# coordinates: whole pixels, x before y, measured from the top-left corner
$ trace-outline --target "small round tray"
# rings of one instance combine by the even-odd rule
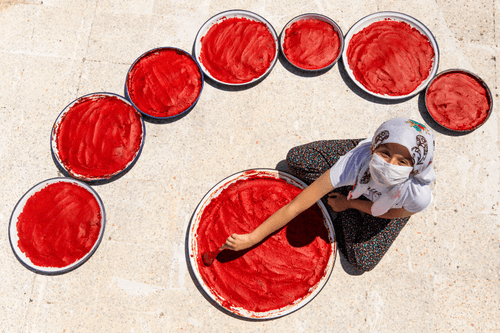
[[[190,111],[197,103],[203,90],[204,84],[204,75],[199,63],[192,55],[185,51],[174,47],[160,47],[148,51],[139,56],[130,67],[127,73],[125,84],[125,96],[136,109],[145,116],[151,118],[159,120],[171,120],[182,116]],[[177,54],[188,57],[197,68],[200,75],[200,89],[196,98],[192,103],[181,111],[177,112],[173,115],[163,116],[156,115],[141,108],[130,93],[131,85],[129,81],[133,71],[140,63],[156,53],[175,51]],[[187,81],[186,77],[188,72],[189,66],[184,67],[186,68],[178,67],[175,68],[179,71],[171,73],[178,78],[183,78],[185,83]],[[166,82],[163,90],[175,91],[177,90],[169,88],[170,82]],[[151,74],[162,75],[171,74],[159,71],[151,71]],[[182,92],[188,86],[177,89],[178,92]],[[149,98],[153,99],[156,96],[152,96]]]
[[[197,280],[208,297],[219,305],[223,309],[237,316],[258,320],[263,320],[281,317],[291,313],[301,308],[311,301],[322,289],[328,280],[334,266],[336,251],[335,238],[333,225],[329,214],[321,200],[317,202],[322,213],[324,226],[327,230],[329,239],[331,246],[331,253],[323,277],[316,285],[311,287],[308,294],[289,305],[281,308],[265,312],[255,312],[239,307],[229,306],[227,301],[206,285],[199,271],[199,266],[198,258],[202,256],[196,240],[198,232],[198,228],[204,211],[213,199],[218,197],[223,191],[236,182],[258,176],[277,179],[282,179],[291,184],[303,190],[307,185],[297,178],[287,173],[281,171],[269,169],[255,169],[240,172],[226,178],[221,181],[212,188],[202,199],[194,212],[190,222],[188,238],[188,245],[189,263]],[[216,265],[221,263],[213,263]]]
[[[20,262],[24,266],[35,273],[47,275],[57,275],[66,273],[75,269],[85,263],[93,254],[97,249],[102,239],[104,233],[106,220],[104,206],[98,194],[88,185],[80,181],[70,178],[53,178],[44,181],[36,185],[26,192],[18,202],[15,207],[12,213],[9,224],[9,239],[11,247],[16,257]],[[80,186],[91,194],[96,200],[100,209],[101,221],[101,228],[97,239],[90,251],[85,256],[65,267],[44,267],[33,264],[29,258],[22,252],[18,246],[19,237],[17,228],[18,218],[24,209],[26,203],[33,195],[47,186],[58,182],[68,182]]]
[[[429,83],[426,89],[425,93],[425,97],[424,101],[426,110],[430,117],[438,124],[444,128],[448,130],[456,133],[460,133],[464,134],[469,133],[475,130],[484,124],[489,118],[493,110],[493,100],[491,92],[489,88],[485,82],[481,78],[475,74],[469,71],[461,69],[448,69],[437,74]],[[466,129],[461,130],[457,129],[453,129],[448,127],[440,122],[435,118],[429,110],[427,103],[429,89],[435,81],[436,82],[441,76],[456,73],[468,75],[475,80],[485,89],[486,93],[486,97],[489,104],[489,108],[488,113],[481,123]]]
[[[278,58],[278,37],[274,28],[267,20],[255,13],[243,10],[229,10],[215,15],[205,22],[197,33],[194,44],[194,56],[198,61],[205,75],[213,81],[223,85],[236,87],[254,84],[264,79],[272,70]],[[254,21],[264,23],[273,37],[275,45],[275,50],[274,57],[266,71],[262,75],[247,82],[239,83],[233,83],[225,82],[215,78],[207,69],[201,60],[202,40],[212,26],[228,18],[243,18]]]
[[[344,36],[341,29],[335,21],[326,16],[320,14],[312,13],[303,14],[296,17],[289,21],[284,27],[280,35],[280,48],[281,52],[286,60],[294,67],[300,70],[308,72],[318,72],[325,71],[334,66],[342,55],[344,47]],[[319,20],[327,23],[331,25],[337,34],[339,38],[339,52],[337,57],[329,64],[321,68],[317,69],[309,69],[300,67],[295,64],[289,60],[284,51],[284,45],[286,36],[286,32],[294,22],[301,21],[302,20]]]
[[[133,106],[130,102],[121,96],[115,94],[103,92],[85,95],[79,98],[67,105],[59,115],[54,124],[51,133],[51,151],[57,166],[66,172],[70,176],[77,179],[88,182],[96,182],[110,180],[121,175],[133,166],[133,165],[137,160],[142,150],[145,139],[145,125],[141,115]],[[125,105],[133,109],[139,115],[140,123],[140,127],[142,130],[140,143],[137,150],[134,155],[123,168],[108,174],[104,174],[97,176],[82,175],[75,172],[67,165],[62,161],[58,147],[57,141],[59,128],[66,114],[71,111],[71,108],[77,103],[88,98],[96,100],[110,98],[117,98]]]
[[[345,45],[342,54],[342,58],[345,69],[353,82],[360,88],[367,93],[376,97],[389,100],[395,100],[408,98],[417,94],[426,88],[429,83],[436,74],[438,69],[439,61],[439,49],[436,41],[432,33],[426,26],[416,19],[408,15],[397,12],[383,11],[385,12],[378,12],[367,16],[361,19],[353,25],[347,33],[344,41]],[[371,91],[364,87],[364,85],[357,80],[349,66],[347,56],[347,52],[350,41],[354,35],[375,22],[386,20],[387,19],[407,23],[413,28],[417,29],[421,34],[427,37],[434,51],[434,56],[433,63],[429,75],[415,90],[408,94],[404,95],[394,96],[383,94],[379,94]]]

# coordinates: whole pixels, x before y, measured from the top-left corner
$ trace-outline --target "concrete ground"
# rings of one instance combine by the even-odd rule
[[[280,60],[265,81],[248,89],[233,91],[206,84],[198,104],[187,116],[175,122],[160,124],[146,122],[146,143],[138,162],[125,176],[113,182],[94,187],[104,202],[107,217],[105,235],[96,253],[82,267],[61,276],[37,275],[22,266],[12,252],[7,231],[11,212],[22,195],[35,184],[60,175],[51,157],[49,138],[54,121],[63,108],[76,98],[89,93],[105,91],[123,95],[125,77],[131,63],[146,50],[162,46],[172,46],[191,51],[197,31],[209,17],[229,9],[248,9],[266,18],[278,33],[290,19],[302,13],[315,12],[328,16],[337,22],[345,34],[361,17],[382,10],[400,11],[421,20],[433,33],[440,47],[439,71],[455,67],[470,70],[485,80],[499,106],[497,65],[500,21],[496,18],[500,3],[496,0],[439,0],[277,1],[71,0],[0,0],[0,182],[0,323],[0,332],[420,332],[500,332],[499,120],[496,110],[485,125],[468,135],[452,136],[431,122],[422,106],[422,95],[395,104],[376,100],[361,92],[347,77],[341,62],[320,76],[300,76]],[[436,133],[434,201],[428,210],[412,217],[379,265],[372,271],[358,276],[338,259],[326,287],[305,307],[285,317],[268,321],[247,321],[228,316],[207,301],[191,279],[185,257],[185,237],[192,212],[206,192],[224,177],[249,168],[274,168],[294,146],[320,139],[358,138],[370,135],[382,121],[397,116],[406,116],[429,125]]]

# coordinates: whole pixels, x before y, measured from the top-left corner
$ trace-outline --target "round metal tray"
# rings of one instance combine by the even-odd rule
[[[436,123],[450,131],[463,134],[471,132],[475,130],[484,124],[489,118],[492,112],[493,108],[493,100],[491,92],[489,88],[486,84],[480,77],[473,73],[466,70],[460,69],[448,69],[437,74],[429,83],[426,89],[425,93],[425,97],[424,101],[426,110],[429,115]],[[489,108],[488,113],[485,119],[479,124],[470,128],[462,130],[453,129],[446,126],[438,121],[429,111],[427,104],[427,96],[429,87],[431,87],[433,82],[437,80],[440,77],[447,74],[451,74],[452,73],[459,73],[467,75],[471,77],[477,81],[486,91],[487,97],[489,104]]]
[[[367,16],[361,19],[352,26],[346,35],[344,40],[345,46],[342,54],[342,58],[345,69],[352,80],[357,86],[367,93],[376,97],[389,100],[395,100],[408,98],[417,94],[426,88],[429,83],[436,74],[438,69],[439,61],[439,49],[436,41],[430,30],[423,23],[408,15],[397,12],[383,11],[385,12],[378,12]],[[433,64],[428,77],[413,91],[407,95],[392,96],[384,94],[379,94],[371,91],[364,87],[364,85],[357,80],[349,66],[347,56],[347,52],[350,41],[354,35],[375,22],[386,20],[389,19],[396,21],[405,22],[427,37],[434,51],[434,57]]]
[[[248,179],[257,176],[269,178],[282,179],[295,186],[302,189],[307,185],[297,178],[287,173],[281,171],[269,169],[256,169],[239,172],[224,179],[217,184],[202,198],[195,211],[190,222],[188,238],[188,245],[189,263],[198,282],[208,297],[214,301],[222,308],[238,316],[253,319],[270,319],[284,316],[301,308],[313,299],[321,290],[326,283],[333,269],[336,252],[334,229],[330,216],[325,207],[321,201],[317,203],[322,212],[324,224],[329,234],[329,238],[331,245],[331,253],[323,276],[319,282],[311,288],[309,294],[289,305],[285,307],[265,312],[255,312],[239,307],[228,306],[223,298],[205,284],[198,268],[198,259],[202,254],[199,249],[196,240],[197,233],[200,222],[205,209],[213,199],[217,197],[226,189],[231,185],[238,181]]]
[[[197,33],[194,44],[194,57],[199,60],[199,63],[205,75],[215,82],[223,85],[236,87],[250,85],[263,80],[272,70],[278,58],[278,37],[274,28],[267,20],[255,13],[243,10],[229,10],[215,15],[205,22]],[[205,36],[212,26],[227,18],[243,18],[259,22],[264,23],[273,37],[275,44],[275,51],[274,58],[265,73],[258,77],[251,80],[252,81],[241,83],[230,83],[219,80],[212,76],[206,68],[200,58],[202,44],[201,40]]]
[[[280,49],[285,59],[294,67],[300,70],[313,73],[316,72],[326,71],[327,70],[335,65],[341,57],[343,52],[344,46],[344,36],[341,29],[335,21],[326,16],[319,14],[311,13],[303,14],[296,17],[289,21],[284,27],[280,35]],[[308,69],[300,67],[291,62],[286,55],[284,51],[284,44],[286,36],[286,32],[290,27],[293,23],[301,20],[319,20],[330,24],[338,35],[340,43],[338,56],[328,65],[318,69]]]
[[[185,51],[177,48],[171,47],[160,47],[148,51],[144,53],[135,60],[130,67],[127,73],[125,84],[125,96],[130,102],[134,107],[137,110],[145,116],[151,118],[155,119],[162,120],[174,119],[180,117],[190,111],[197,103],[200,97],[204,87],[204,74],[200,66],[200,64],[192,55]],[[201,76],[201,84],[200,91],[195,101],[191,105],[181,112],[177,114],[170,116],[161,117],[152,115],[142,110],[136,105],[132,99],[129,94],[129,89],[128,82],[129,76],[134,67],[143,59],[153,53],[162,51],[165,50],[173,50],[177,52],[185,55],[191,59],[197,66]]]
[[[104,232],[106,219],[104,206],[98,194],[87,184],[72,178],[53,178],[44,181],[36,185],[26,192],[18,202],[15,207],[12,213],[9,224],[9,239],[11,247],[17,259],[27,268],[35,273],[47,275],[57,275],[66,273],[75,269],[85,263],[93,254],[97,249],[102,239]],[[22,252],[18,246],[18,242],[19,240],[17,226],[19,216],[22,212],[29,198],[39,191],[51,184],[58,183],[61,182],[66,182],[78,185],[79,186],[91,193],[98,203],[100,208],[101,220],[101,228],[97,239],[90,251],[80,259],[65,267],[43,267],[33,264],[29,258]]]
[[[110,180],[121,175],[123,173],[130,169],[139,157],[143,147],[145,139],[145,125],[142,115],[140,118],[142,129],[142,134],[140,146],[134,156],[123,169],[117,171],[109,175],[104,175],[101,177],[91,177],[78,174],[74,172],[63,163],[59,155],[59,151],[57,145],[57,141],[58,129],[65,115],[70,111],[72,106],[82,100],[82,99],[91,97],[96,99],[101,98],[112,97],[117,98],[127,105],[133,108],[133,106],[128,100],[121,96],[111,93],[102,92],[98,93],[94,93],[83,96],[75,100],[65,107],[56,120],[51,131],[51,151],[57,166],[63,170],[72,177],[87,182],[97,182],[106,180]]]

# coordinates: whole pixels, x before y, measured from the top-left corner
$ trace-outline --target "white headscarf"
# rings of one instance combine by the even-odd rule
[[[407,180],[399,184],[389,187],[387,192],[381,195],[374,201],[371,209],[372,215],[377,216],[382,215],[392,208],[398,199],[405,193],[413,187],[424,185],[428,185],[434,181],[436,177],[432,163],[434,151],[434,137],[432,132],[423,125],[415,121],[405,118],[395,118],[385,122],[378,128],[373,137],[371,143],[367,142],[357,147],[357,149],[362,149],[366,157],[360,168],[353,190],[349,194],[348,199],[357,198],[363,194],[368,190],[371,179],[369,168],[369,163],[374,150],[382,144],[391,143],[397,143],[407,148],[411,155],[413,164],[413,170]]]

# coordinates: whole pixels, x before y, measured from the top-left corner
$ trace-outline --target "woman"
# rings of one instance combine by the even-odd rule
[[[224,246],[231,250],[238,251],[254,246],[321,199],[325,199],[332,210],[338,213],[334,221],[335,232],[339,248],[347,260],[360,271],[369,271],[375,267],[406,223],[410,216],[427,208],[433,199],[429,184],[436,178],[432,164],[434,148],[433,133],[421,124],[407,118],[394,118],[382,124],[371,138],[363,140],[342,140],[320,141],[294,148],[288,154],[287,161],[292,173],[310,185],[289,203],[280,209],[249,234],[234,234],[229,236]]]

